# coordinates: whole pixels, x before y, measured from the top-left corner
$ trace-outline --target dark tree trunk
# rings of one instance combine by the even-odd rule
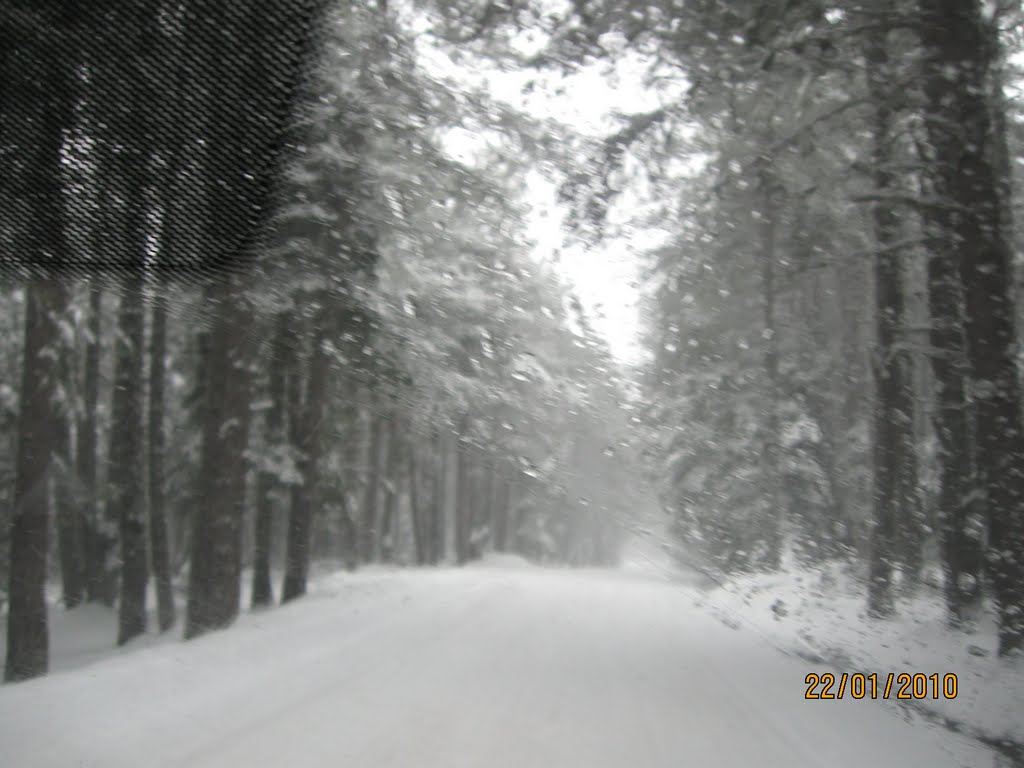
[[[477,557],[481,556],[487,548],[493,547],[494,531],[495,486],[494,477],[495,472],[492,455],[484,459],[479,511],[474,524],[476,542],[475,553]]]
[[[341,527],[340,550],[342,561],[347,570],[354,571],[358,566],[359,559],[358,542],[359,528],[358,511],[353,503],[354,493],[360,482],[358,466],[363,440],[358,408],[354,403],[356,394],[354,383],[350,380],[344,380],[343,386],[347,397],[351,397],[352,401],[344,405],[345,425],[350,438],[346,440],[340,452],[345,466],[340,475],[341,488],[338,493],[341,515],[340,523]]]
[[[122,211],[122,238],[120,254],[124,268],[118,316],[110,443],[109,447],[110,517],[118,521],[121,555],[118,644],[123,644],[145,632],[147,587],[149,571],[146,510],[144,425],[145,313],[143,285],[151,227],[150,212],[159,205],[151,191],[156,133],[152,117],[157,102],[148,73],[157,63],[157,2],[150,0],[115,9],[113,17],[123,32],[100,54],[123,90],[110,95],[110,103],[106,105],[112,141],[121,149],[108,172],[126,195]],[[136,108],[129,110],[124,107],[128,102]]]
[[[462,428],[456,436],[455,447],[456,471],[454,504],[455,510],[455,555],[457,565],[465,565],[469,560],[471,514],[470,503],[470,466],[464,428],[468,420],[464,417],[461,423]]]
[[[954,246],[960,279],[964,287],[966,351],[971,370],[971,398],[976,406],[977,464],[988,508],[990,531],[990,573],[999,616],[999,655],[1024,647],[1024,436],[1021,431],[1021,398],[1016,367],[1011,267],[1012,257],[999,173],[992,160],[999,139],[995,134],[989,88],[992,67],[998,59],[998,43],[984,18],[982,4],[976,0],[920,0],[921,34],[925,49],[927,115],[926,123],[935,159],[935,191],[941,204],[953,206],[955,227],[944,234]]]
[[[83,602],[84,594],[83,534],[80,514],[72,494],[73,476],[70,425],[64,415],[67,409],[60,409],[60,414],[54,417],[59,419],[55,432],[55,466],[57,471],[53,475],[53,496],[58,534],[58,546],[61,568],[64,606],[68,609],[73,609]]]
[[[203,436],[206,430],[206,413],[207,385],[211,356],[210,352],[211,336],[209,329],[200,329],[193,337],[193,352],[190,356],[190,362],[194,371],[194,385],[187,399],[189,425],[198,435],[200,443],[200,454],[203,449]],[[201,455],[199,461],[191,464],[190,469],[189,488],[178,511],[178,517],[175,532],[176,571],[191,565],[194,554],[192,547],[197,513],[198,501],[202,494]]]
[[[778,222],[777,197],[782,191],[768,160],[760,168],[762,244],[760,256],[764,347],[763,351],[764,395],[765,406],[762,447],[763,496],[766,506],[763,517],[764,567],[773,571],[780,567],[783,542],[783,507],[780,489],[779,400],[780,386],[778,340],[778,329],[775,317],[776,293],[775,283],[776,255],[776,233]]]
[[[247,335],[246,326],[251,311],[244,307],[242,296],[235,296],[230,309],[234,331],[226,336],[231,380],[226,388],[227,406],[225,410],[226,418],[222,426],[226,458],[223,471],[224,497],[224,508],[230,511],[230,524],[224,529],[230,533],[225,537],[224,548],[225,555],[221,562],[226,600],[223,613],[233,619],[237,616],[241,603],[242,533],[246,507],[249,462],[247,457],[252,413],[252,367],[253,339]]]
[[[513,498],[515,503],[510,506],[509,525],[510,551],[525,556],[527,552],[526,541],[524,534],[526,519],[530,512],[529,490],[524,483],[518,482],[513,485],[514,492]]]
[[[301,596],[306,592],[311,553],[312,513],[319,489],[319,473],[322,456],[322,424],[326,411],[327,382],[329,370],[329,361],[324,346],[326,335],[326,313],[322,312],[314,324],[308,383],[304,406],[298,386],[298,377],[292,377],[293,383],[289,390],[289,410],[292,428],[292,445],[296,452],[301,484],[293,486],[287,538],[285,578],[282,590],[282,603]]]
[[[353,510],[350,503],[347,490],[351,486],[347,484],[339,495],[341,507],[341,532],[342,536],[341,549],[341,558],[346,570],[353,571],[358,567],[357,534],[357,529]]]
[[[931,361],[935,377],[937,402],[934,415],[934,426],[937,437],[940,487],[938,502],[945,577],[945,592],[948,616],[951,626],[962,627],[979,612],[982,596],[984,513],[979,501],[973,446],[976,442],[972,409],[966,397],[966,361],[964,357],[961,292],[955,264],[943,245],[936,245],[929,261],[929,294],[932,318],[931,341],[934,350]]]
[[[306,590],[306,577],[309,565],[310,518],[311,512],[308,506],[308,495],[303,487],[306,481],[306,458],[303,454],[304,421],[303,416],[303,378],[300,374],[289,376],[286,399],[289,425],[289,440],[299,477],[290,487],[290,500],[286,531],[285,552],[285,573],[282,588],[282,603],[304,595]]]
[[[936,206],[923,211],[924,230],[930,244],[927,272],[927,285],[930,320],[931,365],[935,386],[936,405],[932,417],[938,444],[939,487],[937,513],[941,540],[948,623],[954,628],[968,627],[981,611],[985,523],[975,463],[976,437],[973,408],[967,396],[969,368],[966,358],[963,319],[963,293],[957,269],[955,248],[947,233],[954,231],[956,219],[948,208]],[[924,179],[921,188],[923,198],[935,194],[929,179]]]
[[[433,452],[434,456],[430,527],[430,563],[437,565],[446,558],[446,487],[448,475],[448,465],[445,441],[443,433],[435,428],[432,436]]]
[[[393,410],[388,421],[388,433],[385,466],[385,498],[379,538],[379,552],[381,562],[390,563],[394,562],[396,552],[397,512],[399,497],[401,444],[399,415]]]
[[[167,523],[164,469],[165,449],[165,399],[164,390],[166,374],[165,368],[167,324],[166,303],[158,288],[153,298],[150,349],[148,433],[149,524],[151,553],[154,572],[158,607],[158,623],[161,632],[166,631],[174,625],[176,617],[172,579]]]
[[[57,318],[66,311],[68,300],[66,290],[59,280],[40,278],[30,282],[26,290],[26,308],[13,511],[10,534],[10,569],[8,590],[7,651],[4,680],[21,680],[45,674],[48,668],[48,636],[45,588],[48,544],[48,482],[59,423],[53,406],[60,364],[51,354],[59,342]]]
[[[224,628],[233,622],[239,611],[241,558],[241,527],[245,498],[246,458],[250,418],[250,381],[247,322],[238,291],[229,278],[225,277],[207,286],[205,304],[214,308],[215,315],[203,374],[204,398],[202,409],[203,430],[197,501],[192,528],[192,556],[185,633],[186,639],[198,636],[209,630]]]
[[[257,487],[252,603],[253,607],[273,604],[273,593],[270,564],[273,531],[274,505],[273,495],[280,485],[274,473],[264,469],[258,474]],[[267,367],[270,405],[265,415],[265,451],[274,456],[283,446],[286,376],[286,371],[291,370],[294,364],[289,349],[288,333],[289,319],[287,313],[280,313],[275,322],[274,338]]]
[[[497,484],[496,498],[494,508],[494,547],[497,552],[505,553],[509,551],[509,484],[507,480],[499,476]]]
[[[510,550],[525,557],[532,557],[536,554],[531,551],[533,546],[529,539],[527,528],[535,511],[531,497],[531,491],[526,482],[519,482],[514,486],[516,490],[515,502],[510,511]]]
[[[104,564],[100,513],[97,484],[97,453],[98,433],[97,414],[99,395],[100,342],[102,309],[102,291],[96,282],[89,286],[89,310],[86,326],[87,337],[83,366],[82,409],[77,427],[76,452],[79,510],[83,525],[84,568],[87,599],[91,602],[105,602],[112,605],[113,595],[103,595]]]
[[[146,593],[148,578],[148,564],[145,514],[142,390],[144,365],[144,306],[141,280],[129,277],[122,286],[118,318],[108,471],[110,517],[118,521],[121,545],[121,587],[120,591],[118,644],[123,644],[146,631]]]
[[[380,457],[384,426],[384,418],[375,412],[376,402],[371,402],[370,425],[371,432],[367,458],[368,475],[361,520],[360,543],[361,560],[365,563],[372,562],[379,540],[379,519],[378,506],[380,475]]]
[[[197,60],[187,68],[191,79],[200,79],[207,95],[203,104],[205,140],[196,162],[203,199],[199,233],[210,245],[204,256],[204,267],[223,271],[207,288],[205,298],[216,314],[211,335],[197,511],[194,522],[186,638],[232,623],[239,609],[242,532],[247,467],[245,452],[248,443],[250,419],[250,317],[243,304],[243,296],[230,267],[248,252],[255,234],[253,218],[240,218],[233,212],[262,210],[269,187],[254,169],[254,158],[280,160],[275,147],[281,144],[280,123],[253,105],[266,105],[269,98],[275,110],[288,110],[292,105],[278,99],[277,87],[267,83],[292,83],[298,76],[299,56],[284,64],[273,60],[275,30],[244,3],[212,3],[208,11],[190,18]],[[225,67],[225,30],[232,31],[234,62],[245,61],[245,66]],[[236,150],[241,136],[267,150],[249,156]]]
[[[868,594],[868,612],[875,617],[890,617],[895,611],[892,583],[893,564],[899,557],[899,545],[920,547],[920,541],[912,542],[910,528],[917,512],[911,493],[916,492],[916,470],[913,437],[912,363],[907,352],[899,348],[899,334],[905,320],[902,274],[898,253],[891,246],[899,236],[899,219],[890,204],[876,203],[871,211],[877,250],[874,262],[875,286],[876,357],[874,374],[876,382],[874,467],[874,524],[872,528]],[[868,82],[873,104],[873,161],[875,187],[882,195],[894,187],[891,172],[892,117],[891,94],[887,81],[887,32],[874,32],[867,44]]]
[[[127,95],[111,85],[123,81],[124,55],[119,62],[116,47],[92,43],[86,47],[86,66],[98,75],[94,83],[90,77],[88,97],[82,105],[89,129],[97,134],[96,155],[95,207],[103,212],[102,220],[94,225],[89,245],[96,253],[117,254],[120,259],[131,259],[136,255],[132,249],[130,205],[138,202],[122,164],[122,154],[114,150],[119,140],[114,133],[119,126],[123,132],[127,121],[120,108]],[[96,420],[94,404],[92,410],[93,426],[89,459],[94,466],[92,496],[88,500],[93,508],[89,526],[89,598],[113,608],[117,600],[119,587],[118,519],[109,504],[110,498],[99,489],[97,468],[109,455],[110,421],[101,426]],[[92,287],[91,307],[96,333],[96,351],[87,346],[86,372],[86,398],[92,375],[89,366],[95,364],[97,380],[106,349],[116,348],[117,324],[109,330],[109,347],[99,346],[102,299],[98,280]],[[107,444],[100,448],[102,426],[106,427]],[[92,396],[97,403],[98,385]],[[99,455],[105,449],[106,457]]]
[[[467,562],[477,559],[479,555],[477,547],[477,525],[480,517],[482,505],[481,476],[479,465],[468,446],[464,446],[466,459],[464,520],[465,556]]]
[[[413,548],[416,564],[420,566],[426,565],[430,560],[428,548],[429,528],[426,518],[420,488],[421,479],[419,475],[415,443],[409,439],[406,448],[408,473],[409,477],[410,510],[413,536]]]
[[[13,502],[9,533],[10,543],[5,681],[21,680],[45,674],[48,667],[48,632],[45,593],[48,545],[48,490],[58,430],[62,428],[61,403],[54,402],[62,370],[61,338],[58,323],[68,308],[68,292],[60,280],[39,271],[26,285],[26,301]],[[32,206],[32,222],[16,247],[37,264],[52,264],[65,255],[62,168],[63,133],[71,119],[72,77],[66,61],[40,40],[20,41],[28,50],[20,65],[3,72],[6,97],[19,101],[26,112],[11,126],[13,143],[21,146],[14,172],[4,181],[14,198]],[[71,9],[55,3],[43,3],[43,12],[53,11],[60,26]],[[5,174],[12,168],[6,161],[2,170]]]
[[[984,31],[988,38],[990,46],[987,100],[990,106],[992,131],[991,160],[998,184],[1002,230],[1011,239],[1014,231],[1014,208],[1013,195],[1014,189],[1013,156],[1010,144],[1007,110],[1008,104],[1004,89],[1007,64],[1005,54],[999,36],[998,15],[990,23],[986,23]]]
[[[359,408],[356,404],[360,391],[353,376],[342,377],[342,397],[346,401],[343,407],[345,429],[348,437],[340,448],[340,454],[344,465],[339,478],[341,485],[338,494],[341,511],[341,532],[340,547],[342,560],[346,568],[351,571],[357,569],[359,562],[359,514],[358,504],[354,502],[362,479],[359,465],[365,444]],[[359,324],[352,321],[353,314],[342,306],[341,327],[348,328]]]

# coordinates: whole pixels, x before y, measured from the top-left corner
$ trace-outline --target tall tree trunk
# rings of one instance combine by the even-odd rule
[[[224,469],[224,481],[225,508],[231,511],[229,534],[225,542],[225,554],[222,563],[226,600],[224,611],[232,620],[237,616],[241,603],[242,545],[243,522],[247,507],[247,482],[249,471],[248,449],[252,412],[252,364],[254,340],[246,334],[245,327],[250,311],[244,309],[242,296],[234,298],[231,311],[235,332],[230,335],[228,356],[232,379],[227,389],[226,419],[223,426],[227,459]]]
[[[322,312],[314,324],[311,356],[309,366],[309,374],[304,407],[298,389],[298,377],[293,377],[293,384],[289,391],[289,409],[291,418],[293,447],[296,451],[301,484],[293,486],[286,547],[286,563],[284,583],[282,589],[282,603],[306,594],[311,553],[312,513],[319,489],[319,472],[322,459],[322,422],[325,416],[329,362],[324,346],[326,335],[326,313]]]
[[[493,456],[485,457],[482,467],[483,475],[480,493],[480,508],[474,524],[474,537],[476,538],[475,551],[476,556],[480,557],[489,548],[493,548],[494,531],[495,485],[494,479],[495,471]]]
[[[282,588],[282,603],[303,595],[306,588],[306,575],[309,563],[309,535],[311,511],[308,507],[308,496],[303,487],[306,481],[306,458],[303,452],[304,425],[303,410],[303,388],[304,378],[297,369],[300,364],[295,362],[294,375],[289,375],[286,399],[289,425],[289,441],[299,478],[290,487],[290,500],[285,539],[285,573]]]
[[[68,609],[76,608],[84,599],[84,547],[80,514],[72,494],[73,469],[72,465],[70,423],[65,415],[67,408],[62,408],[57,416],[59,420],[55,432],[55,466],[57,470],[52,476],[53,488],[52,492],[58,533],[58,546],[61,568],[64,606]]]
[[[62,600],[66,608],[70,610],[78,606],[84,600],[84,574],[82,529],[78,512],[72,493],[73,478],[70,425],[64,415],[65,409],[61,409],[54,435],[54,471],[51,475],[51,494],[57,526],[59,556],[62,581]]]
[[[282,123],[252,105],[272,102],[275,110],[288,110],[293,105],[266,84],[276,77],[279,83],[293,83],[301,57],[284,65],[271,59],[276,31],[242,2],[210,4],[209,11],[189,19],[197,61],[187,68],[189,78],[203,81],[199,90],[207,94],[201,107],[204,142],[196,160],[202,205],[197,207],[199,234],[210,246],[204,258],[205,271],[221,273],[206,288],[206,300],[216,313],[211,335],[197,511],[193,532],[186,638],[230,624],[239,610],[242,532],[247,470],[246,454],[251,416],[250,323],[233,267],[249,253],[256,231],[254,216],[238,217],[238,211],[263,211],[270,187],[254,168],[253,157],[237,150],[242,135],[251,146],[263,146],[265,159],[278,163]],[[235,39],[233,67],[223,54],[226,30]]]
[[[8,591],[7,647],[5,681],[21,680],[45,674],[48,668],[48,634],[45,590],[48,544],[48,481],[59,423],[53,406],[59,374],[59,362],[52,353],[59,343],[57,320],[67,309],[68,299],[66,290],[59,280],[36,278],[27,287],[21,388],[15,473],[14,504],[10,534],[10,567]]]
[[[253,607],[269,605],[274,601],[270,567],[273,530],[274,504],[273,495],[279,485],[276,474],[263,467],[259,473],[257,481],[256,514],[252,592],[252,603]],[[280,313],[275,321],[275,330],[268,363],[268,390],[270,405],[265,414],[264,436],[265,450],[272,456],[282,449],[285,405],[286,371],[292,370],[294,363],[289,351],[288,335],[289,319],[287,313]]]
[[[423,566],[429,562],[428,541],[429,532],[420,489],[421,478],[418,471],[418,464],[416,456],[416,447],[413,440],[409,440],[406,445],[407,467],[409,479],[410,508],[413,537],[413,548],[416,565]]]
[[[110,415],[105,424],[97,421],[95,404],[92,409],[95,436],[90,447],[93,466],[93,494],[91,500],[94,512],[90,527],[90,598],[112,609],[116,604],[119,587],[118,520],[110,506],[106,486],[100,489],[98,468],[104,460],[100,450],[104,449],[109,460]],[[125,187],[123,170],[116,165],[110,139],[106,137],[98,146],[98,173],[105,179],[97,191],[97,203],[107,212],[101,225],[97,226],[92,245],[99,252],[124,254],[128,252],[127,242],[126,213],[127,201],[133,197]],[[102,296],[99,285],[94,284],[95,309],[96,343],[95,359],[97,382],[107,347],[100,346],[98,333],[101,322]],[[99,94],[98,122],[110,120],[107,104],[114,97],[104,91]],[[103,56],[95,54],[88,64],[103,70],[109,66],[108,53]],[[109,348],[116,349],[118,329],[115,318],[108,333]],[[119,79],[116,73],[103,71],[102,79],[112,81]],[[98,402],[99,384],[92,395]],[[100,436],[108,438],[102,448]],[[86,369],[86,387],[91,372]],[[93,350],[87,348],[87,356],[93,356]]]
[[[783,544],[783,521],[784,513],[780,488],[780,437],[779,406],[780,384],[777,322],[775,318],[776,292],[775,286],[776,236],[778,213],[776,197],[782,191],[769,162],[765,161],[759,171],[761,198],[762,252],[760,256],[763,321],[763,361],[765,404],[762,447],[763,497],[767,507],[764,511],[764,567],[773,570],[780,568]]]
[[[48,488],[58,430],[61,426],[60,405],[55,400],[62,371],[60,321],[68,308],[68,293],[61,280],[39,268],[27,285],[13,503],[11,519],[5,681],[21,680],[45,674],[48,667],[48,632],[45,593],[48,545]],[[32,220],[18,248],[28,261],[54,269],[65,255],[62,168],[63,133],[71,118],[72,74],[62,52],[56,55],[54,47],[40,40],[20,41],[28,49],[22,66],[6,68],[4,90],[32,116],[18,121],[12,143],[21,146],[18,163],[5,184],[15,198],[33,207]],[[51,2],[41,4],[43,12],[52,12],[58,27],[63,26],[71,7]]]
[[[206,286],[205,303],[214,308],[215,315],[209,339],[204,373],[203,431],[199,477],[199,492],[192,528],[191,563],[185,633],[186,639],[196,637],[209,630],[224,628],[234,621],[239,611],[241,559],[241,524],[245,503],[246,451],[249,436],[251,383],[250,379],[247,322],[237,286],[226,276]]]
[[[118,520],[121,549],[121,566],[118,644],[123,644],[146,631],[146,601],[149,572],[146,511],[144,421],[145,322],[144,281],[151,228],[150,213],[158,204],[151,191],[156,134],[152,116],[157,104],[148,72],[158,62],[157,0],[146,0],[116,9],[113,17],[123,31],[103,54],[113,76],[122,84],[123,92],[111,95],[107,109],[112,143],[121,149],[109,170],[111,178],[126,194],[122,216],[123,228],[119,256],[124,267],[118,316],[108,473],[111,489],[109,504],[112,519]],[[136,106],[134,111],[124,109],[122,99]]]
[[[97,454],[98,432],[97,416],[99,396],[100,344],[103,293],[98,283],[94,282],[89,287],[89,307],[86,325],[86,341],[83,365],[82,408],[77,427],[76,449],[79,513],[83,523],[83,536],[85,585],[88,601],[93,602],[112,602],[103,595],[104,566],[100,510],[97,485]]]
[[[393,409],[388,420],[387,433],[388,433],[385,466],[385,498],[379,538],[379,553],[381,562],[390,563],[394,562],[396,553],[397,513],[399,497],[399,488],[401,445],[399,417],[397,411]]]
[[[961,289],[952,256],[938,238],[929,260],[929,294],[931,310],[931,343],[934,351],[930,359],[935,376],[937,404],[934,415],[934,426],[937,438],[940,488],[938,502],[944,566],[947,613],[951,626],[962,627],[976,618],[981,606],[982,592],[984,513],[980,503],[974,461],[974,447],[977,437],[974,432],[972,408],[966,397],[966,365],[963,336]]]
[[[504,553],[509,551],[509,504],[510,490],[508,480],[499,476],[497,484],[497,496],[494,507],[494,547],[497,552]]]
[[[913,442],[912,362],[907,352],[898,347],[900,331],[905,322],[902,274],[898,253],[892,247],[899,235],[899,221],[893,208],[888,203],[875,203],[871,212],[877,250],[874,261],[875,289],[876,355],[874,370],[876,383],[874,425],[874,523],[872,527],[868,593],[868,610],[872,616],[891,617],[895,609],[892,581],[893,564],[898,559],[900,539],[908,538],[906,525],[915,517],[907,476],[911,474],[915,456]],[[866,46],[867,74],[873,109],[873,170],[876,189],[883,195],[894,187],[891,171],[892,118],[891,93],[887,80],[888,72],[887,31],[872,32]],[[913,486],[916,491],[915,471]]]
[[[999,18],[997,14],[991,21],[983,23],[989,46],[988,57],[989,63],[987,101],[989,105],[992,135],[990,154],[994,172],[997,178],[1000,201],[1000,219],[1004,235],[1012,242],[1014,227],[1014,188],[1013,157],[1010,143],[1007,111],[1009,106],[1005,91],[1005,79],[1007,68],[1006,54],[1000,41]]]
[[[149,526],[151,554],[154,572],[158,607],[158,623],[161,632],[166,631],[174,625],[176,617],[171,569],[166,510],[164,466],[165,454],[165,398],[167,317],[165,298],[158,287],[154,295],[151,316],[148,427]]]
[[[470,483],[470,464],[467,445],[465,441],[468,418],[464,416],[460,421],[460,428],[456,436],[455,445],[455,512],[455,555],[457,565],[465,565],[470,560],[470,551],[471,501],[469,497],[471,492]]]
[[[432,433],[432,440],[434,457],[431,508],[430,563],[437,565],[446,558],[446,487],[448,475],[448,465],[443,432],[435,427]]]
[[[341,559],[346,569],[353,572],[358,566],[357,530],[354,514],[347,489],[352,486],[346,484],[340,495],[341,515],[341,528],[342,540],[340,552]]]
[[[193,354],[189,355],[194,372],[193,377],[194,385],[188,397],[188,415],[189,425],[197,434],[199,439],[200,459],[191,466],[189,490],[179,510],[177,525],[175,527],[175,551],[178,555],[175,568],[176,572],[187,566],[191,569],[191,562],[195,554],[192,548],[199,500],[202,495],[202,465],[203,437],[206,431],[207,387],[211,357],[211,333],[207,327],[197,331],[193,337]]]
[[[955,246],[947,235],[957,226],[952,211],[944,206],[934,206],[923,210],[923,226],[929,245],[927,284],[930,321],[929,334],[932,351],[930,361],[934,379],[936,404],[933,415],[933,424],[938,444],[939,492],[937,502],[937,514],[941,539],[947,619],[952,628],[968,627],[979,616],[983,597],[982,582],[984,563],[984,513],[975,463],[976,436],[973,407],[967,396],[969,369],[965,349],[962,288],[957,270]],[[921,185],[922,198],[935,195],[930,179],[923,179]]]
[[[351,438],[346,440],[341,452],[345,466],[341,473],[340,480],[342,484],[339,495],[342,515],[341,522],[341,556],[347,570],[354,571],[359,565],[359,521],[357,505],[353,503],[355,494],[354,490],[360,483],[358,465],[362,451],[362,423],[354,400],[345,405],[345,424]],[[346,380],[343,385],[347,396],[354,395],[356,388],[351,380]]]
[[[1011,277],[1012,254],[998,171],[992,163],[996,138],[989,95],[991,68],[998,59],[998,43],[984,17],[983,4],[977,0],[920,0],[922,40],[925,46],[927,129],[935,157],[935,190],[940,203],[954,207],[956,228],[943,234],[954,244],[960,279],[964,287],[966,348],[972,376],[970,394],[976,408],[977,461],[990,520],[990,572],[999,618],[999,652],[1001,656],[1024,646],[1024,436],[1021,430],[1021,396],[1015,361],[1015,334]]]
[[[463,448],[466,461],[465,482],[465,502],[463,506],[464,519],[463,523],[464,531],[464,546],[465,562],[469,562],[479,557],[476,538],[477,534],[477,525],[481,512],[481,481],[479,464],[468,445],[464,445]]]
[[[367,461],[368,476],[361,519],[360,544],[361,560],[366,564],[374,559],[379,537],[379,520],[378,501],[379,497],[381,444],[383,439],[384,418],[375,411],[377,403],[375,399],[371,402],[370,421],[370,443],[368,448]]]
[[[121,545],[121,587],[120,591],[118,644],[123,644],[146,631],[146,594],[148,578],[148,565],[145,512],[142,393],[144,364],[144,305],[141,280],[133,276],[123,282],[118,317],[108,471],[110,491],[109,504],[110,517],[118,521]]]

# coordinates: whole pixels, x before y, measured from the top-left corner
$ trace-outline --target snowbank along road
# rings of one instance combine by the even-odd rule
[[[24,684],[0,687],[0,765],[15,768],[279,767],[420,768],[657,768],[954,767],[990,768],[992,756],[956,735],[922,722],[907,722],[892,704],[872,700],[805,701],[805,674],[824,670],[781,654],[749,632],[732,630],[695,606],[691,590],[636,574],[494,566],[457,570],[347,573],[322,579],[308,598],[271,612],[247,615],[232,629],[189,642],[167,641]]]

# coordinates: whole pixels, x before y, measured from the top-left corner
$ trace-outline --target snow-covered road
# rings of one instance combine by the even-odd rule
[[[728,628],[697,607],[688,589],[633,574],[481,566],[464,570],[377,572],[333,576],[318,583],[316,591],[298,604],[244,617],[230,630],[187,643],[165,642],[33,682],[0,688],[0,765],[12,768],[144,768],[162,766],[205,768],[371,768],[653,768],[956,767],[989,768],[993,760],[986,752],[930,725],[905,722],[893,705],[877,701],[806,701],[804,677],[813,667],[767,646],[752,633]]]

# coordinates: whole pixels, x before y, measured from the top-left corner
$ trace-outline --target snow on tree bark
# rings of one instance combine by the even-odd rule
[[[992,162],[997,142],[988,85],[999,48],[977,0],[920,0],[920,34],[925,53],[926,126],[934,155],[935,189],[939,205],[953,206],[955,228],[943,234],[952,242],[964,291],[966,352],[971,367],[970,396],[976,406],[977,464],[987,505],[990,528],[989,570],[999,617],[999,654],[1006,654],[1024,647],[1024,435],[1021,430],[1021,395],[1014,354],[1015,336],[1011,273],[1012,258],[998,170]]]
[[[874,258],[876,345],[874,357],[875,391],[874,431],[874,515],[870,541],[868,612],[875,617],[888,617],[894,614],[893,568],[899,557],[900,530],[916,512],[909,492],[917,486],[913,439],[913,406],[910,358],[905,349],[901,349],[901,329],[905,322],[902,271],[898,253],[890,247],[899,237],[899,220],[891,205],[876,201],[871,212],[876,251]],[[884,194],[895,186],[890,169],[893,121],[892,96],[888,83],[888,30],[881,28],[869,36],[864,45],[872,113],[872,171],[875,188]]]
[[[968,396],[969,366],[965,352],[963,290],[957,268],[955,243],[948,235],[956,226],[952,212],[947,207],[935,206],[922,210],[923,228],[928,240],[927,263],[927,287],[929,314],[929,336],[932,349],[929,359],[935,384],[933,422],[937,442],[938,482],[937,514],[941,538],[944,591],[948,621],[954,627],[967,627],[977,616],[981,606],[984,562],[984,512],[976,467],[976,429],[974,407]],[[933,195],[932,180],[926,177],[921,179],[922,197]]]
[[[312,516],[319,489],[319,475],[323,446],[323,426],[329,362],[324,348],[327,330],[327,312],[321,308],[313,323],[308,379],[304,401],[299,392],[299,376],[293,376],[288,396],[293,448],[296,452],[298,468],[301,482],[293,485],[286,548],[285,580],[282,589],[282,603],[296,598],[306,593],[311,551]]]
[[[247,340],[245,314],[237,286],[231,280],[223,279],[207,285],[204,296],[205,305],[215,308],[203,373],[202,438],[197,504],[192,525],[191,559],[186,616],[185,638],[194,638],[210,630],[224,628],[234,621],[239,610],[241,559],[241,520],[244,513],[246,468],[245,452],[248,444],[251,386],[247,347],[240,340]]]
[[[758,175],[761,203],[759,212],[761,217],[761,251],[759,255],[761,283],[763,362],[764,415],[762,448],[763,474],[763,524],[764,566],[769,569],[780,568],[783,545],[784,515],[783,499],[781,491],[780,454],[780,418],[779,329],[776,322],[776,244],[778,224],[778,196],[784,191],[775,178],[769,158],[760,163]]]
[[[55,432],[55,471],[52,478],[52,487],[54,511],[57,524],[58,546],[63,591],[62,599],[66,609],[73,609],[81,603],[85,596],[83,531],[80,517],[73,493],[74,479],[71,449],[71,427],[66,406],[59,409],[55,417],[59,420]],[[65,347],[64,353],[69,354],[70,350]]]
[[[142,389],[144,364],[144,306],[141,279],[134,277],[125,280],[120,290],[121,296],[118,314],[110,440],[107,475],[109,487],[108,515],[118,522],[120,538],[120,583],[118,644],[123,644],[146,631],[146,589],[149,575],[145,512],[144,463]]]
[[[91,282],[88,289],[89,299],[82,377],[82,405],[76,431],[76,471],[79,490],[78,496],[79,514],[82,520],[86,595],[90,602],[103,601],[102,589],[104,565],[100,529],[101,521],[97,482],[98,412],[103,291],[97,282]]]
[[[165,413],[166,409],[165,394],[167,340],[167,321],[166,298],[158,288],[153,297],[150,340],[148,421],[148,484],[150,551],[155,579],[158,613],[158,625],[161,631],[166,631],[174,625],[176,617],[172,579],[166,509],[165,468],[166,440]]]
[[[281,311],[274,320],[274,333],[267,364],[269,407],[265,412],[264,433],[264,449],[271,454],[284,448],[284,428],[286,384],[286,372],[293,370],[294,362],[291,356],[288,338],[289,319],[287,313]],[[271,557],[274,522],[274,493],[280,486],[275,473],[263,467],[257,477],[252,596],[252,606],[265,606],[273,603],[273,590],[271,576]]]

